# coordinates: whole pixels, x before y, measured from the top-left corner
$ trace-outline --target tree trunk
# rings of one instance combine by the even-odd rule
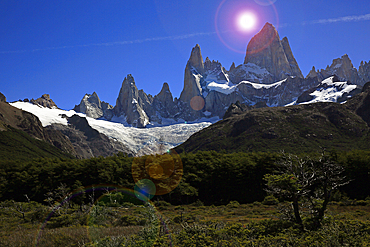
[[[322,219],[323,219],[328,204],[331,196],[331,192],[328,192],[327,185],[326,181],[325,180],[323,188],[324,192],[324,201],[321,207],[318,211],[318,214],[315,220],[315,227],[316,229],[320,228]]]
[[[303,230],[304,229],[302,220],[299,212],[299,208],[298,197],[295,196],[293,199],[292,205],[293,207],[294,215],[296,223],[299,224],[300,228],[300,230]]]

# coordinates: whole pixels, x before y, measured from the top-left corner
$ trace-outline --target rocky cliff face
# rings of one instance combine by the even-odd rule
[[[293,55],[287,38],[286,37],[282,40],[280,40],[278,32],[272,24],[266,23],[262,30],[252,38],[247,47],[246,55],[245,59],[244,64],[252,63],[262,68],[264,68],[273,75],[272,81],[268,81],[265,83],[269,83],[287,78],[289,76],[295,76],[300,78],[304,78],[295,59]]]
[[[103,101],[103,103],[99,98],[95,91],[92,95],[88,94],[85,95],[81,101],[80,104],[75,106],[74,109],[76,112],[80,112],[84,113],[89,117],[97,119],[103,117],[107,119],[111,119],[113,115],[113,107],[109,104]]]
[[[370,62],[366,62],[365,60],[365,64],[363,61],[361,61],[358,72],[359,72],[359,76],[362,78],[365,83],[369,82],[370,80]]]
[[[128,123],[136,127],[145,127],[149,122],[149,118],[146,113],[143,109],[143,104],[149,100],[145,93],[142,91],[140,96],[139,91],[136,86],[133,76],[130,73],[124,80],[116,102],[116,106],[114,108],[114,112],[116,116],[125,116]]]
[[[166,118],[170,118],[174,116],[178,111],[178,108],[174,100],[168,84],[164,83],[162,88],[159,94],[154,97],[153,102],[153,106],[156,111],[157,112],[161,113],[161,117]],[[153,119],[154,117],[155,116],[151,115]],[[160,119],[156,120],[159,121],[159,120]]]
[[[69,126],[58,124],[53,124],[47,127],[55,131],[59,131],[68,137],[73,146],[78,158],[89,158],[101,156],[110,156],[116,153],[121,152],[131,155],[133,155],[129,149],[126,146],[119,142],[109,138],[103,134],[92,128],[89,124],[86,119],[77,115],[73,115],[72,117],[66,117],[68,121]]]
[[[191,99],[196,96],[202,96],[202,90],[201,81],[203,77],[204,69],[204,65],[201,53],[200,46],[197,44],[192,50],[191,55],[185,69],[184,80],[184,87],[179,99],[184,102],[190,104]]]
[[[340,58],[334,59],[331,65],[323,69],[315,71],[315,67],[310,71],[306,78],[309,77],[313,77],[317,76],[320,82],[321,81],[329,77],[334,75],[338,77],[342,81],[348,81],[352,83],[357,85],[362,86],[370,79],[370,63],[365,62],[361,62],[360,66],[358,70],[354,67],[348,55],[346,54]]]

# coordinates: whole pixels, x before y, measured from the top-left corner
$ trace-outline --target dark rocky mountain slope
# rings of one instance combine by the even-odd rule
[[[361,93],[348,100],[346,104],[330,103],[319,103],[299,105],[284,107],[263,108],[248,110],[234,105],[228,111],[227,118],[212,125],[191,136],[188,140],[174,149],[178,152],[192,152],[200,150],[214,150],[218,151],[225,150],[228,152],[267,151],[284,151],[296,153],[318,151],[322,148],[341,150],[361,149],[366,150],[370,150],[370,87],[367,83]]]
[[[81,117],[77,115],[73,115],[72,117],[65,117],[68,121],[68,126],[60,124],[53,124],[49,127],[59,131],[68,137],[77,153],[79,158],[88,158],[102,156],[110,156],[119,152],[125,153],[131,155],[133,155],[129,149],[123,144],[115,140],[109,138],[105,135],[92,128],[84,117]]]

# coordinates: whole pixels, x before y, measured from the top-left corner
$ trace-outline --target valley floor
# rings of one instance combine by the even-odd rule
[[[198,201],[190,205],[175,206],[163,201],[154,202],[155,206],[151,204],[138,206],[127,202],[122,205],[96,205],[92,207],[80,206],[60,207],[53,216],[48,215],[48,207],[35,203],[18,203],[10,201],[0,203],[0,246],[149,246],[369,246],[370,240],[370,201],[366,201],[354,201],[332,202],[327,213],[321,229],[317,231],[306,230],[303,234],[292,224],[280,218],[277,205],[267,205],[257,202],[250,204],[240,204],[235,201],[223,206],[204,206]]]

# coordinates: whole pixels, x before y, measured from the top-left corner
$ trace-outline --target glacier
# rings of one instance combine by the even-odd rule
[[[156,153],[159,151],[159,146],[161,145],[163,149],[168,150],[184,142],[193,134],[205,128],[218,121],[220,119],[216,118],[207,119],[205,118],[201,119],[197,122],[185,123],[187,122],[175,123],[168,125],[158,125],[148,128],[139,128],[128,126],[128,124],[87,117],[84,113],[78,113],[73,110],[52,109],[40,106],[27,102],[15,102],[10,104],[15,107],[31,113],[38,117],[44,127],[54,124],[68,125],[67,119],[62,116],[70,117],[76,114],[87,119],[90,126],[94,129],[107,136],[124,144],[137,156]]]

